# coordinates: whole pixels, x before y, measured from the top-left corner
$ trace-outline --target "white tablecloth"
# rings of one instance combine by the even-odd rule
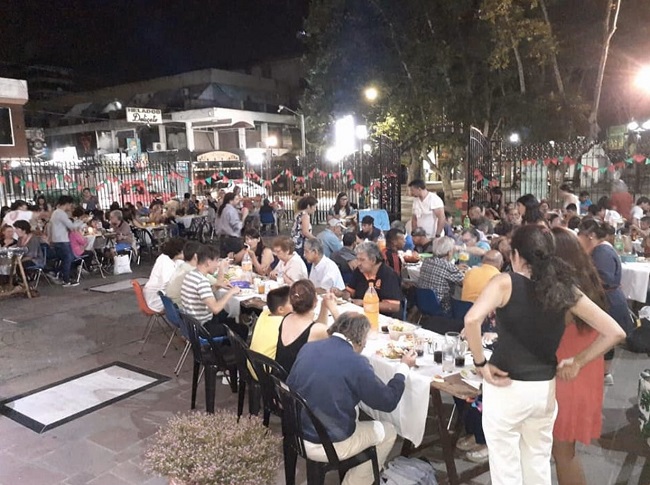
[[[259,296],[256,292],[251,292],[244,295],[236,295],[230,298],[226,304],[224,308],[230,318],[233,318],[239,321],[239,317],[241,313],[241,302],[248,299]],[[227,290],[223,289],[220,289],[214,292],[217,299],[222,298],[226,294]]]
[[[405,267],[407,271],[409,278],[410,279],[417,282],[418,278],[419,279],[422,263],[419,263],[415,264],[406,264]]]
[[[622,270],[621,287],[627,299],[634,300],[645,304],[647,296],[648,288],[650,280],[650,262],[635,262],[633,263],[622,263]]]
[[[192,215],[187,215],[185,216],[178,216],[176,217],[176,221],[181,223],[186,228],[184,229],[189,229],[193,219],[198,216]]]

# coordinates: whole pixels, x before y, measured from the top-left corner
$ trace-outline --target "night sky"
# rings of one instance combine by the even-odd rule
[[[208,67],[226,68],[243,66],[256,60],[285,57],[301,53],[301,42],[296,36],[307,14],[308,0],[82,0],[46,1],[24,0],[4,0],[2,4],[3,25],[0,31],[0,62],[58,65],[73,68],[81,84],[91,87],[144,79]]]

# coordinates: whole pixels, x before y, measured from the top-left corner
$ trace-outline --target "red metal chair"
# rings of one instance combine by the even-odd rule
[[[148,307],[144,296],[142,287],[136,279],[132,280],[132,284],[136,297],[140,311],[148,318],[147,325],[143,337],[144,341],[140,350],[141,354],[153,328],[154,324],[158,324],[162,328],[165,333],[167,333],[166,325],[169,325],[164,316],[164,312],[156,312]]]

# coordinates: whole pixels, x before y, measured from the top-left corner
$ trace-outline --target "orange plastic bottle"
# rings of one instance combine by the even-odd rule
[[[364,313],[370,322],[371,330],[377,331],[379,327],[379,298],[377,293],[374,287],[374,283],[371,282],[365,294],[363,299],[363,303]]]

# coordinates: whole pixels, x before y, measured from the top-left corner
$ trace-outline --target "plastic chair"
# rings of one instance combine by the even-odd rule
[[[416,288],[416,305],[421,313],[418,323],[421,321],[423,315],[443,317],[447,317],[449,316],[442,307],[434,290],[421,288]]]
[[[451,300],[451,306],[452,318],[455,320],[460,320],[462,321],[469,310],[473,306],[473,302],[465,301],[456,299],[452,297]]]
[[[238,374],[238,421],[243,413],[246,389],[248,385],[249,401],[249,414],[259,414],[260,387],[258,381],[251,376],[250,368],[252,368],[248,355],[248,346],[239,336],[228,327],[226,327],[227,334],[234,353]]]
[[[307,484],[324,484],[326,473],[332,470],[337,470],[341,484],[347,472],[351,469],[369,460],[372,464],[375,485],[380,485],[380,475],[376,447],[372,446],[347,459],[341,460],[338,456],[324,424],[318,419],[304,399],[276,377],[270,376],[273,382],[280,399],[283,411],[282,420],[284,461],[285,465],[285,479],[287,485],[295,485],[295,469],[298,455],[306,459],[307,477]],[[307,457],[304,444],[303,418],[309,419],[314,427],[327,456],[328,462],[318,462]]]
[[[283,367],[274,360],[262,354],[256,352],[249,349],[248,352],[249,359],[257,376],[261,391],[264,408],[263,424],[268,427],[271,413],[281,417],[282,415],[282,407],[271,376],[274,376],[283,381],[287,379],[287,373]]]
[[[134,279],[132,283],[140,311],[148,318],[148,320],[143,337],[144,340],[140,352],[142,352],[153,328],[154,324],[157,324],[166,332],[165,324],[162,322],[166,322],[164,318],[164,312],[156,312],[148,307],[144,296],[142,287],[138,281]]]
[[[185,361],[190,350],[191,345],[189,341],[189,331],[186,330],[177,305],[167,296],[161,291],[158,292],[165,309],[165,314],[167,322],[171,324],[174,328],[162,357],[165,357],[174,337],[179,331],[186,344],[181,354],[177,364],[174,370],[175,375],[178,375]]]
[[[181,312],[180,316],[189,332],[189,338],[194,358],[194,364],[192,382],[191,409],[196,409],[196,397],[201,365],[205,370],[205,389],[206,409],[207,413],[214,413],[214,405],[216,388],[217,372],[225,372],[232,389],[236,392],[236,366],[233,352],[225,345],[228,341],[227,336],[219,337],[211,336],[195,318]]]
[[[147,253],[150,260],[153,260],[159,246],[159,242],[148,229],[133,227],[132,230],[138,246],[139,246],[138,257],[136,264],[139,264],[139,256],[144,253]]]

